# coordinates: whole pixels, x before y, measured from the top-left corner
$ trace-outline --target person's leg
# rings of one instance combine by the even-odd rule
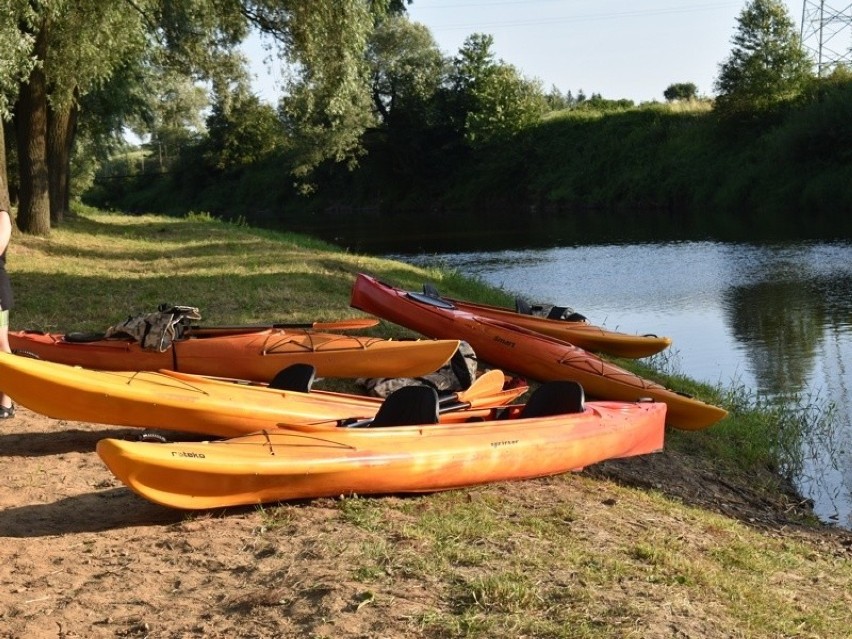
[[[9,310],[2,310],[0,313],[0,351],[8,353],[11,353],[8,334],[9,324]],[[10,417],[14,415],[14,408],[11,398],[0,390],[0,419]]]

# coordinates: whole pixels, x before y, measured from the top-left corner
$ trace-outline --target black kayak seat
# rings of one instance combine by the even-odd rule
[[[574,322],[584,322],[587,318],[583,315],[576,312],[572,309],[568,307],[558,306],[553,306],[548,314],[547,319],[560,320]]]
[[[269,383],[269,388],[307,393],[310,392],[313,383],[315,379],[316,371],[313,365],[302,363],[298,363],[289,366],[278,372]]]
[[[585,411],[584,400],[585,402],[583,386],[577,382],[560,380],[547,382],[538,387],[532,394],[521,411],[519,418],[525,418],[544,417],[563,414],[579,413]]]
[[[569,310],[567,307],[559,306],[553,306],[550,310],[547,316],[547,319],[552,319],[559,320],[563,319],[566,311]]]
[[[437,424],[439,420],[439,402],[438,395],[435,389],[429,386],[414,385],[402,387],[390,394],[383,403],[369,427],[380,427],[425,424]]]
[[[444,298],[436,297],[422,293],[416,292],[407,292],[405,296],[420,303],[444,309],[455,309],[456,307],[450,302]]]
[[[532,309],[528,302],[518,296],[515,300],[515,309],[518,314],[528,315],[532,315]]]
[[[429,283],[423,283],[423,293],[428,296],[437,298],[441,297],[436,287]]]

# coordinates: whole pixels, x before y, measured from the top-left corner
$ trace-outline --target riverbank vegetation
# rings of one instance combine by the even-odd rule
[[[172,214],[188,207],[246,219],[252,223],[307,230],[343,227],[354,222],[381,227],[383,218],[413,224],[425,214],[438,223],[453,228],[456,217],[493,231],[492,219],[548,219],[569,225],[588,241],[621,239],[712,238],[724,240],[783,238],[835,238],[852,236],[852,181],[848,180],[852,130],[852,80],[823,81],[812,99],[744,123],[722,122],[707,104],[677,105],[652,104],[613,111],[571,110],[555,112],[506,141],[454,155],[443,147],[381,148],[378,140],[356,170],[328,166],[317,180],[313,195],[302,195],[280,174],[282,161],[279,155],[247,168],[208,174],[189,158],[165,174],[101,180],[89,196],[93,202],[125,210],[156,210]],[[388,155],[407,155],[406,162],[393,162]]]
[[[488,226],[495,215],[550,218],[575,227],[588,240],[613,237],[611,228],[634,238],[705,237],[736,240],[781,237],[847,237],[851,234],[852,182],[848,178],[852,132],[852,75],[843,65],[819,78],[813,76],[786,11],[772,0],[751,2],[741,15],[734,50],[721,69],[716,100],[697,96],[694,85],[675,83],[663,92],[670,100],[643,104],[543,89],[494,56],[490,37],[474,34],[452,59],[442,59],[427,31],[401,17],[385,21],[374,36],[369,49],[375,121],[366,128],[355,157],[319,160],[310,172],[300,170],[300,146],[285,135],[279,110],[242,95],[226,113],[216,104],[205,134],[189,140],[164,164],[149,156],[144,173],[136,159],[116,157],[89,193],[90,202],[119,209],[173,212],[193,208],[285,228],[320,229],[378,216],[404,222],[429,217],[449,226],[459,217]]]
[[[104,25],[87,20],[85,10],[39,40],[46,63],[33,67],[27,47],[53,15],[1,16],[0,27],[17,46],[9,48],[9,77],[23,80],[0,86],[0,117],[14,116],[14,126],[4,127],[11,201],[18,203],[18,225],[27,233],[44,234],[61,222],[73,196],[107,209],[172,213],[194,210],[279,228],[319,229],[377,216],[410,223],[428,215],[443,226],[464,215],[466,225],[491,226],[492,215],[547,217],[578,228],[588,240],[611,236],[613,227],[623,236],[758,239],[770,237],[849,237],[852,194],[848,172],[852,134],[852,72],[842,63],[814,74],[785,5],[777,0],[750,0],[738,18],[729,58],[721,62],[713,98],[699,93],[695,84],[680,81],[659,89],[666,102],[641,103],[555,87],[547,90],[507,61],[496,59],[489,34],[472,34],[454,55],[443,54],[426,28],[407,19],[403,2],[385,0],[367,3],[313,3],[303,10],[251,2],[223,10],[201,2],[194,22],[182,11],[127,15],[120,6],[94,11],[124,39],[104,41],[99,51],[74,45],[102,33]],[[235,48],[252,28],[266,32],[294,72],[278,105],[263,103],[253,93]],[[6,206],[7,170],[0,161],[0,206]],[[128,146],[124,135],[129,128],[145,142]],[[88,74],[63,74],[60,60]]]
[[[712,637],[842,636],[847,630],[852,539],[848,533],[819,525],[782,480],[777,415],[761,412],[736,389],[710,388],[664,371],[665,361],[641,365],[626,361],[621,364],[730,409],[730,417],[704,432],[668,431],[664,453],[600,464],[583,472],[546,479],[478,487],[427,496],[328,499],[184,516],[146,503],[113,480],[94,452],[94,443],[108,427],[39,421],[22,410],[19,426],[4,427],[2,461],[10,488],[0,523],[11,559],[0,570],[0,619],[22,637],[55,628],[55,607],[62,607],[63,632],[92,636],[141,633],[170,637],[203,630],[205,636],[364,636],[374,631],[389,636],[478,638],[495,636],[590,637],[698,635]],[[16,233],[8,256],[19,297],[11,328],[98,329],[166,302],[198,306],[208,324],[329,320],[362,315],[347,305],[355,273],[364,270],[413,291],[432,280],[448,295],[508,303],[510,296],[460,275],[347,252],[303,236],[261,230],[196,214],[180,217],[110,214],[82,207],[48,238]],[[383,321],[374,334],[402,336],[408,332]],[[34,579],[23,584],[13,571],[25,565]],[[35,455],[33,441],[52,442]]]

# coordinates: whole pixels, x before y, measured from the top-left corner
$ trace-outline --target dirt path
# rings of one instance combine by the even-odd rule
[[[18,417],[0,425],[0,635],[3,639],[133,637],[181,638],[186,637],[412,637],[411,619],[440,605],[436,594],[426,581],[410,578],[388,583],[380,593],[367,592],[364,583],[352,580],[352,557],[359,553],[368,533],[341,520],[335,500],[318,500],[290,506],[275,522],[260,508],[230,509],[225,513],[187,514],[153,505],[134,495],[115,480],[93,451],[99,438],[133,436],[140,431],[53,420],[19,408]],[[841,531],[799,529],[788,514],[796,507],[786,496],[770,502],[733,483],[718,481],[711,470],[668,453],[648,458],[600,465],[591,474],[636,484],[669,488],[674,496],[782,534],[806,537],[833,553],[851,553],[852,536]],[[553,491],[555,487],[533,481],[492,489],[514,494],[513,499],[535,499],[535,491]],[[580,502],[591,497],[564,481],[558,490],[576,493],[558,496]]]

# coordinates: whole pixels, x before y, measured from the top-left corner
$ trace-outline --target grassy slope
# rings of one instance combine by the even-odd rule
[[[365,612],[396,624],[389,632],[433,637],[535,636],[540,637],[706,636],[791,637],[846,636],[852,574],[848,537],[814,526],[799,526],[785,517],[731,506],[741,495],[750,494],[758,477],[761,490],[781,488],[765,470],[771,464],[773,415],[757,415],[738,404],[736,393],[693,386],[704,398],[725,403],[734,413],[725,423],[702,433],[670,433],[666,453],[649,460],[627,460],[607,469],[536,481],[486,487],[418,498],[346,499],[338,501],[337,539],[360,540],[347,546],[346,576],[363,584]],[[106,214],[88,210],[43,239],[15,234],[8,262],[19,302],[12,314],[12,329],[37,328],[46,330],[99,329],[165,302],[198,306],[206,323],[328,320],[363,315],[347,306],[353,274],[364,270],[412,290],[430,279],[447,294],[501,302],[509,298],[459,276],[343,252],[305,237],[270,233],[199,217],[184,219]],[[294,534],[299,508],[288,505],[258,509],[254,515],[263,534],[273,539]],[[410,592],[425,592],[416,613],[401,620],[392,614],[401,584]],[[748,500],[771,512],[785,500],[765,494]],[[332,559],[339,550],[319,536],[313,552]],[[384,323],[373,332],[385,335],[406,335],[406,330]],[[631,476],[647,488],[639,489],[611,481]],[[252,618],[252,605],[237,613]],[[201,519],[202,525],[218,525],[216,520]],[[258,593],[266,586],[259,576]]]

